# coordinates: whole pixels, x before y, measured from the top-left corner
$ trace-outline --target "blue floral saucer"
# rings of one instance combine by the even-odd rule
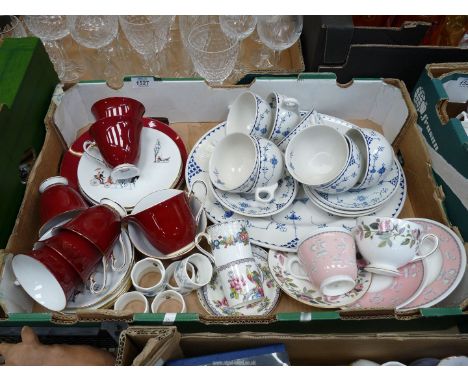
[[[278,187],[275,192],[275,196],[273,200],[267,203],[259,202],[255,200],[255,194],[251,193],[233,193],[220,190],[215,187],[210,183],[212,191],[216,199],[226,208],[241,215],[249,217],[264,217],[273,215],[282,211],[288,207],[294,202],[298,189],[298,183],[292,176],[288,175],[278,181]]]

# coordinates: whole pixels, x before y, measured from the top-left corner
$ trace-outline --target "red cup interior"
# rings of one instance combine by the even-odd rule
[[[142,103],[134,99],[126,97],[111,97],[102,99],[93,104],[91,110],[93,114],[97,120],[104,118],[112,117],[117,116],[124,116],[124,115],[136,117],[141,118],[145,112],[145,108]]]

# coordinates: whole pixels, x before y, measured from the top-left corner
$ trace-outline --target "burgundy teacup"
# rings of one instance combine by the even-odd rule
[[[109,255],[116,241],[119,237],[121,232],[121,219],[126,216],[126,210],[118,204],[108,199],[102,199],[100,204],[89,208],[83,211],[74,218],[62,226],[62,227],[75,232],[92,242],[102,253],[105,256]]]
[[[184,191],[168,189],[157,191],[145,197],[136,205],[134,211],[140,211],[129,215],[124,219],[137,225],[142,231],[150,243],[157,249],[164,254],[169,254],[183,250],[193,244],[197,228],[197,218],[193,216],[189,204],[189,197]]]
[[[91,152],[92,149],[97,147],[106,165],[112,168],[111,176],[113,179],[120,180],[130,179],[139,176],[139,170],[135,164],[138,161],[140,153],[140,137],[143,126],[141,118],[131,116],[125,116],[109,117],[101,119],[92,124],[89,131],[95,141],[84,141],[83,148],[86,153],[98,161],[103,162],[100,158]]]
[[[62,220],[70,217],[76,212],[87,208],[88,206],[80,194],[75,189],[68,185],[68,180],[64,177],[58,176],[54,176],[43,181],[39,187],[40,197],[40,221],[41,227],[40,231],[43,232],[56,225]]]
[[[60,229],[56,234],[43,242],[42,243],[46,246],[57,252],[61,257],[67,261],[80,276],[84,283],[86,282],[94,271],[96,267],[102,260],[102,254],[98,248],[88,240],[74,232],[64,229]]]
[[[126,97],[108,97],[100,100],[93,104],[91,110],[97,121],[98,120],[104,118],[119,116],[128,116],[132,117],[141,118],[145,112],[145,108],[142,103],[134,99]]]
[[[36,301],[48,309],[56,311],[63,310],[66,306],[67,301],[73,295],[75,291],[82,283],[78,274],[67,262],[51,249],[46,247],[31,251],[26,255],[16,255],[13,259],[12,266],[16,279],[26,292]]]

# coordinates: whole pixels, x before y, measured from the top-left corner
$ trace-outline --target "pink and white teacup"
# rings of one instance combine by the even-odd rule
[[[298,250],[298,257],[292,257],[286,264],[286,270],[297,278],[307,280],[319,288],[321,293],[327,296],[336,296],[344,294],[350,291],[355,287],[357,275],[356,249],[353,237],[345,228],[331,227],[329,228],[320,228],[314,231],[306,238],[299,243]],[[298,264],[305,273],[296,271]]]

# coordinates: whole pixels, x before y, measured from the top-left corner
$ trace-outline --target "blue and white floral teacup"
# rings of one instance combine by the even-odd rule
[[[240,133],[233,133],[223,138],[217,145],[214,150],[209,162],[209,175],[213,186],[221,190],[236,193],[254,193],[257,201],[267,203],[274,199],[274,194],[284,173],[284,163],[283,154],[275,144],[267,139],[254,137]]]
[[[226,123],[226,134],[241,133],[257,137],[261,137],[268,138],[271,134],[273,119],[273,114],[269,103],[259,96],[251,92],[245,92],[238,96],[230,107]]]
[[[301,115],[299,109],[299,103],[296,99],[285,96],[273,91],[267,98],[267,101],[272,109],[273,117],[273,121],[271,133],[269,139],[276,144],[283,140],[301,120]]]
[[[345,166],[340,174],[331,182],[325,185],[316,188],[316,190],[327,193],[331,194],[335,194],[342,193],[349,190],[357,183],[358,179],[361,175],[361,157],[360,152],[356,144],[349,138],[345,135],[349,148],[349,154],[348,159]]]
[[[315,188],[327,185],[336,180],[339,175],[345,170],[349,156],[349,151],[348,142],[342,134],[332,127],[325,125],[314,125],[306,128],[295,134],[287,146],[285,155],[286,165],[289,172],[296,180],[304,184]]]
[[[376,186],[385,179],[392,166],[394,161],[393,156],[393,150],[391,145],[383,135],[371,129],[355,127],[346,132],[347,136],[357,144],[362,156],[363,169],[362,174],[357,183],[351,190],[359,190]]]

